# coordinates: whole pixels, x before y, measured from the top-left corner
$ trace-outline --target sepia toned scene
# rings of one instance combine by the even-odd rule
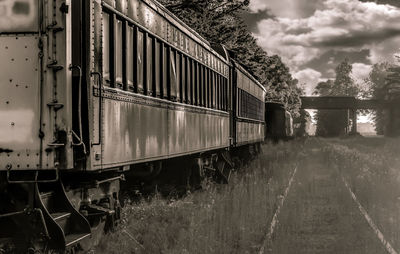
[[[400,2],[395,0],[40,0],[0,0],[0,253],[100,253],[259,254],[396,254],[400,252]]]

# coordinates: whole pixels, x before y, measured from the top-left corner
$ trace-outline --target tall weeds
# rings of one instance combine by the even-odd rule
[[[129,204],[123,209],[123,219],[117,231],[105,237],[96,249],[96,253],[255,253],[262,242],[274,212],[277,198],[283,191],[290,173],[297,161],[300,143],[295,142],[274,145],[268,144],[263,146],[263,151],[253,162],[236,172],[229,185],[210,184],[204,190],[190,194],[180,200],[166,200],[156,195],[152,199]]]

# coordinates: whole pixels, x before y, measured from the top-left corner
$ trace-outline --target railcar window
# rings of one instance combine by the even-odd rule
[[[39,1],[0,1],[0,32],[11,32],[15,33],[28,32],[37,32],[39,27],[39,22],[40,18],[38,16]]]
[[[258,120],[263,121],[264,119],[264,102],[253,95],[241,89],[238,89],[238,98],[240,106],[239,107],[238,116],[240,117],[244,117],[250,119]]]
[[[223,90],[223,108],[226,112],[228,109],[228,80],[226,78],[222,78]]]
[[[215,73],[215,88],[216,86],[215,93],[216,103],[216,107],[219,111],[221,109],[220,104],[220,98],[221,94],[220,87],[219,74],[217,73]]]
[[[213,86],[212,71],[209,67],[208,70],[208,80],[207,78],[209,85],[208,84],[209,91],[208,96],[209,94],[209,106],[210,108],[214,108],[213,97],[214,99],[213,95],[214,91],[213,93]]]
[[[146,86],[147,94],[149,95],[153,95],[153,85],[154,72],[153,67],[154,67],[153,58],[154,53],[153,50],[153,44],[154,38],[146,34],[145,38],[146,44]]]
[[[186,82],[187,84],[186,89],[187,95],[186,99],[188,104],[192,104],[193,103],[192,90],[192,81],[193,83],[192,74],[192,60],[188,57],[186,60]]]
[[[175,51],[175,58],[176,76],[176,100],[180,102],[182,101],[182,91],[181,87],[182,83],[181,76],[181,54],[177,51]]]
[[[182,96],[182,101],[183,103],[187,103],[188,102],[187,97],[187,67],[186,63],[187,61],[187,57],[183,55],[182,54],[181,63],[181,68],[180,66],[181,72],[181,76]]]
[[[189,61],[190,79],[189,77],[190,83],[190,100],[192,104],[192,105],[196,105],[196,79],[195,72],[196,70],[194,66],[194,61],[195,60],[191,59]]]
[[[204,82],[205,80],[205,107],[210,107],[210,91],[209,74],[209,69],[206,67],[204,67],[205,73]],[[206,57],[206,54],[204,54],[204,57]]]
[[[133,91],[134,89],[134,66],[134,44],[133,37],[134,33],[133,28],[134,27],[128,26],[126,32],[126,54],[127,60],[126,64],[127,80],[128,90]]]
[[[122,71],[123,65],[123,34],[123,23],[120,19],[116,19],[115,24],[115,71],[116,76],[115,81],[115,86],[119,88],[123,88],[123,69]]]
[[[177,90],[176,92],[177,86],[176,64],[175,60],[176,56],[176,51],[172,49],[171,49],[167,52],[169,52],[168,56],[169,60],[169,80],[170,96],[170,100],[175,101],[176,101],[177,95]]]
[[[211,108],[215,108],[215,86],[214,77],[214,73],[211,68],[210,70],[209,68],[209,72],[210,88],[210,94]]]
[[[202,93],[203,107],[207,107],[207,91],[206,86],[207,88],[206,75],[206,71],[205,67],[201,64],[202,72]],[[201,51],[201,55],[203,58],[203,51]]]
[[[168,84],[169,80],[168,81],[169,71],[169,58],[168,60],[169,52],[169,47],[163,43],[162,58],[163,63],[162,66],[162,70],[163,76],[162,74],[163,82],[162,80],[163,88],[163,98],[167,99],[169,96]]]
[[[162,93],[162,66],[161,68],[162,62],[162,54],[161,56],[162,48],[162,44],[160,41],[156,40],[155,51],[155,74],[154,72],[155,78],[155,85],[156,83],[155,92],[157,97],[161,97]]]
[[[219,96],[218,101],[219,99],[219,106],[221,110],[225,110],[224,101],[224,77],[223,77],[219,75],[218,74],[218,78],[219,94],[220,92]]]
[[[193,92],[193,103],[194,105],[198,105],[198,101],[197,96],[198,96],[197,85],[198,84],[197,79],[197,68],[196,63],[193,59],[191,62],[192,74],[192,79],[193,83],[192,90],[193,88],[192,94]]]
[[[201,97],[202,94],[201,89],[201,71],[200,64],[196,62],[196,86],[197,96],[196,94],[197,101],[197,105],[199,106],[203,106],[203,103]]]
[[[110,34],[110,16],[107,12],[103,12],[103,29],[102,44],[103,52],[102,50],[103,64],[102,68],[103,72],[103,77],[106,82],[104,83],[106,84],[110,84],[110,39],[111,41]]]
[[[136,32],[137,48],[137,66],[136,70],[137,80],[137,92],[142,93],[144,93],[144,85],[143,81],[144,67],[144,35],[143,31],[136,29],[137,33]]]
[[[219,109],[224,110],[225,110],[224,105],[224,97],[223,99],[224,93],[224,86],[223,82],[224,78],[222,76],[218,75],[218,85],[219,95],[218,99]]]

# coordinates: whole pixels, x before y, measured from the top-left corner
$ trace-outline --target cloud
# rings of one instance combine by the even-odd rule
[[[383,41],[379,43],[375,43],[370,46],[370,54],[368,59],[373,63],[375,63],[383,61],[394,62],[394,54],[400,52],[400,36],[393,38]]]
[[[267,9],[271,11],[271,13],[277,16],[285,18],[302,18],[307,17],[313,14],[318,7],[322,5],[323,0],[281,0],[277,1],[263,0],[251,0],[249,6],[250,10],[256,13]]]
[[[370,65],[362,63],[353,63],[352,66],[352,74],[353,78],[359,81],[361,81],[367,78],[369,74],[372,69],[372,65]]]
[[[322,74],[319,72],[313,69],[309,68],[296,72],[293,76],[295,77],[294,78],[298,79],[300,84],[303,84],[303,87],[305,91],[306,95],[311,95],[314,90],[314,89],[319,82],[322,81],[321,78]]]
[[[266,2],[263,0],[251,0],[249,4],[249,7],[252,12],[255,13],[266,10],[268,6]]]
[[[366,61],[376,62],[393,54],[400,45],[400,9],[389,5],[384,5],[371,2],[361,2],[357,0],[329,0],[311,1],[314,5],[313,13],[309,16],[288,14],[283,8],[292,9],[288,3],[304,2],[296,0],[264,1],[258,0],[251,0],[254,10],[260,8],[264,9],[269,8],[276,17],[263,19],[258,24],[258,29],[255,35],[258,39],[258,43],[270,54],[279,54],[294,72],[302,70],[307,63],[322,56],[328,52],[336,51],[359,52],[363,50],[369,50],[370,56]],[[336,63],[333,58],[331,63]]]

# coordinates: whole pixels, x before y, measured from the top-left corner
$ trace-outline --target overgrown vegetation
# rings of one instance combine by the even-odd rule
[[[358,137],[356,138],[337,140],[331,140],[325,143],[324,151],[326,156],[326,160],[333,166],[336,167],[347,180],[353,191],[372,218],[377,223],[378,227],[393,245],[396,249],[400,249],[400,239],[399,235],[400,217],[397,213],[400,209],[400,159],[397,154],[400,154],[399,139],[367,138]]]
[[[288,110],[295,116],[299,115],[301,89],[297,85],[298,81],[292,77],[289,68],[282,61],[278,55],[269,55],[258,45],[256,40],[247,27],[244,22],[241,13],[248,10],[249,0],[160,0],[168,9],[205,38],[212,44],[224,44],[233,54],[235,59],[255,76],[267,90],[267,100],[278,101],[284,103]]]
[[[262,154],[250,164],[235,174],[232,181],[229,185],[209,184],[205,190],[191,194],[180,200],[166,200],[156,196],[151,199],[129,204],[123,209],[123,219],[115,233],[107,235],[96,249],[96,253],[256,253],[262,243],[274,212],[277,198],[282,192],[287,183],[290,174],[297,162],[301,144],[295,142],[275,145],[264,145]]]
[[[369,75],[365,81],[368,86],[364,96],[380,100],[389,100],[398,99],[400,90],[399,86],[400,74],[400,67],[394,65],[387,62],[382,62],[373,65],[372,69]],[[400,121],[400,116],[398,111],[396,115],[385,109],[378,109],[372,113],[375,124],[375,129],[378,135],[395,135],[396,131],[390,128],[397,128],[394,126],[390,126],[389,122],[394,120],[395,117],[397,121]]]

